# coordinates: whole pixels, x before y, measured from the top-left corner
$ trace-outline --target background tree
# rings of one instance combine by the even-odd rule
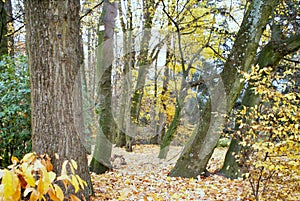
[[[272,67],[274,72],[276,72],[276,69],[279,62],[281,60],[287,55],[296,51],[300,48],[300,35],[294,35],[284,40],[279,43],[276,43],[272,40],[263,48],[259,55],[257,65],[262,69],[266,67]],[[241,136],[234,136],[231,143],[228,151],[226,155],[224,164],[222,168],[221,172],[228,177],[232,178],[236,178],[244,173],[240,170],[239,166],[242,166],[236,160],[236,154],[240,153],[241,147],[239,144]],[[253,107],[259,103],[258,95],[254,93],[254,92],[250,83],[246,89],[246,90],[241,102],[242,106],[249,107]],[[235,126],[236,132],[240,125],[237,122]]]
[[[245,15],[239,31],[237,34],[231,53],[228,57],[221,75],[222,80],[224,84],[226,95],[226,113],[228,114],[232,109],[236,101],[239,96],[243,86],[243,82],[240,82],[241,76],[239,71],[246,71],[250,68],[256,53],[261,36],[270,16],[274,9],[279,3],[278,1],[272,1],[268,0],[264,1],[253,0],[249,6]],[[190,143],[186,145],[184,152],[178,160],[174,168],[170,173],[171,176],[195,177],[206,172],[206,166],[213,152],[221,133],[220,130],[220,125],[217,119],[211,117],[212,107],[218,108],[222,104],[211,106],[209,102],[204,110],[203,115],[200,120],[198,131],[191,139]],[[216,95],[215,100],[224,101],[224,94],[221,93]],[[221,86],[219,85],[217,89]]]
[[[298,7],[296,1],[292,1],[288,2],[282,2],[276,9],[273,15],[277,17],[273,18],[269,23],[262,40],[264,44],[255,60],[255,65],[259,65],[261,69],[268,67],[272,67],[273,73],[277,73],[278,65],[281,65],[285,59],[290,60],[286,58],[289,57],[293,58],[293,55],[299,50],[300,46],[299,23],[296,19],[298,14],[297,13]],[[235,178],[242,175],[242,172],[240,168],[243,164],[238,163],[236,157],[240,152],[242,147],[239,143],[242,136],[240,135],[234,135],[231,142],[230,146],[225,158],[224,164],[221,170],[221,173],[230,178]],[[251,84],[245,83],[247,85],[242,97],[241,105],[247,107],[253,107],[259,103],[259,98],[258,94],[254,94],[253,87]],[[236,118],[235,129],[235,133],[238,132],[240,124],[238,123]],[[249,122],[251,122],[250,118],[247,118]],[[284,21],[283,19],[288,19],[288,21]],[[283,9],[286,12],[282,12]]]
[[[56,172],[60,172],[60,168],[64,160],[72,159],[78,162],[78,175],[83,179],[89,183],[89,187],[84,190],[83,194],[78,196],[89,201],[89,195],[92,189],[90,181],[86,152],[75,126],[73,102],[74,100],[74,87],[78,73],[82,60],[81,53],[80,18],[79,14],[80,6],[80,0],[58,1],[33,1],[25,0],[26,28],[26,35],[31,88],[32,120],[32,138],[33,150],[39,153],[48,153],[53,160],[54,167]],[[59,158],[55,158],[55,154],[59,154]]]
[[[5,7],[5,3],[4,1],[0,1],[0,54],[1,56],[8,53],[8,40],[6,35],[8,31],[7,26],[7,13]]]
[[[111,81],[112,75],[112,64],[114,52],[113,51],[113,38],[115,23],[115,18],[117,15],[117,6],[116,2],[110,3],[109,1],[105,1],[103,8],[103,14],[100,20],[104,25],[104,31],[99,31],[99,36],[97,63],[97,72],[96,77],[98,85],[98,98],[99,102],[97,110],[100,116],[99,121],[100,130],[97,136],[97,139],[92,161],[91,160],[90,168],[93,172],[98,173],[103,173],[112,168],[110,163],[110,159],[112,150],[112,145],[115,135],[116,130],[116,126],[114,121],[112,109],[112,85]]]

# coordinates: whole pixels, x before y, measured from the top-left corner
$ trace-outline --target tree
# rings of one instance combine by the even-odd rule
[[[48,1],[24,0],[26,23],[26,37],[30,75],[31,91],[32,119],[32,147],[35,152],[40,153],[47,153],[52,158],[55,172],[60,172],[63,161],[72,159],[78,162],[78,175],[83,179],[88,182],[89,186],[83,192],[79,197],[88,200],[92,189],[88,167],[87,157],[85,149],[80,139],[80,135],[76,129],[74,117],[74,88],[75,84],[82,60],[81,50],[80,23],[79,11],[80,9],[80,0],[56,1]],[[57,153],[59,157],[55,157]]]
[[[112,110],[112,87],[111,82],[112,72],[113,50],[113,38],[115,22],[115,18],[117,15],[117,6],[116,2],[112,3],[105,1],[103,9],[103,13],[101,21],[103,22],[105,27],[104,32],[100,31],[98,35],[99,39],[98,40],[99,42],[97,60],[97,76],[99,108],[97,108],[100,116],[99,124],[100,130],[98,134],[95,148],[93,158],[90,165],[91,170],[96,173],[103,173],[112,168],[110,163],[110,159],[112,150],[112,145],[116,124],[115,126]]]
[[[264,0],[265,1],[253,0],[249,6],[243,20],[242,24],[238,33],[231,52],[224,66],[221,76],[226,94],[226,111],[222,114],[215,114],[212,118],[212,108],[217,111],[224,100],[224,94],[220,93],[210,99],[221,101],[217,104],[211,106],[209,101],[206,107],[201,118],[198,130],[186,146],[183,153],[178,160],[174,168],[169,174],[172,176],[195,177],[206,172],[206,166],[213,152],[221,133],[220,130],[220,116],[227,114],[231,111],[243,87],[243,83],[239,80],[241,79],[240,71],[247,71],[253,62],[261,36],[270,16],[274,9],[279,3],[278,1]],[[218,89],[220,85],[215,88]]]
[[[286,55],[290,54],[296,51],[300,48],[300,34],[294,35],[281,41],[277,42],[271,40],[262,50],[259,55],[257,59],[257,65],[262,69],[266,67],[272,67],[275,73],[279,61],[283,59]],[[243,172],[240,171],[241,164],[237,163],[235,155],[239,153],[242,147],[239,144],[240,140],[240,136],[235,136],[232,140],[228,151],[225,158],[224,164],[221,170],[221,173],[230,178],[236,178],[242,174]],[[258,95],[254,93],[252,88],[253,86],[249,84],[242,99],[242,106],[249,107],[253,107],[259,102]],[[240,124],[236,123],[236,129],[237,131]]]
[[[6,35],[7,33],[7,13],[5,7],[5,2],[1,1],[0,2],[0,48],[0,56],[1,56],[8,53],[8,43]]]
[[[131,69],[133,66],[133,60],[135,53],[132,49],[133,43],[134,43],[132,29],[133,31],[133,17],[131,5],[131,1],[127,1],[127,8],[124,13],[121,3],[118,7],[121,27],[123,34],[122,40],[123,44],[123,49],[126,56],[124,57],[125,61],[121,70],[121,83],[122,83],[120,103],[119,110],[119,114],[117,114],[118,134],[117,132],[116,146],[121,147],[126,146],[129,150],[131,147],[131,143],[132,139],[128,134],[129,127],[128,124],[128,120],[130,123],[130,111],[131,103],[130,105],[131,93]]]
[[[154,0],[148,1],[142,0],[142,1],[133,3],[129,0],[120,4],[119,9],[121,26],[123,34],[123,53],[125,54],[124,59],[125,60],[121,75],[123,79],[123,84],[120,103],[120,113],[118,119],[118,124],[120,128],[117,141],[117,146],[125,146],[127,151],[132,151],[132,146],[133,138],[136,134],[136,128],[140,125],[142,102],[144,95],[145,85],[150,64],[154,61],[151,57],[150,48],[150,41],[152,34],[151,32],[154,19],[154,15],[159,4],[159,3]],[[142,10],[141,16],[142,20],[137,25],[133,21],[134,17],[133,10],[136,4],[141,6]],[[131,92],[131,82],[130,78],[132,69],[136,67],[138,68],[136,83],[132,90],[132,95]],[[139,27],[139,26],[143,28],[140,41],[137,38],[137,36],[133,29]],[[131,100],[127,100],[131,97],[132,96]]]
[[[273,15],[277,17],[270,20],[269,27],[265,32],[266,33],[272,32],[266,36],[264,36],[263,42],[266,41],[267,42],[262,48],[255,60],[254,64],[259,65],[260,69],[267,67],[272,67],[273,71],[272,73],[277,73],[278,69],[278,65],[281,65],[282,61],[290,55],[292,55],[299,50],[300,46],[299,24],[296,19],[298,14],[298,2],[294,1],[288,2],[282,2],[276,9]],[[240,135],[234,135],[231,142],[230,146],[225,158],[224,164],[220,172],[224,175],[230,178],[235,178],[244,174],[241,168],[243,165],[238,162],[236,157],[241,150],[242,146],[239,144],[242,136]],[[254,93],[252,84],[247,84],[241,103],[242,107],[253,107],[259,103],[259,95]],[[239,129],[240,125],[237,118],[236,120],[235,127],[235,133],[237,133]],[[248,118],[248,123],[254,120]],[[282,12],[283,9],[286,12]],[[245,135],[247,133],[242,133]],[[288,26],[285,24],[288,23]]]
[[[0,55],[7,54],[8,54],[13,57],[14,53],[14,22],[12,6],[11,0],[0,1],[0,42],[1,46],[0,51]]]

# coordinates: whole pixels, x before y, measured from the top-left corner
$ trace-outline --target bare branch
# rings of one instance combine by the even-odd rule
[[[97,4],[92,8],[90,9],[84,14],[80,17],[80,20],[82,20],[82,18],[86,17],[88,15],[95,9],[100,6],[104,3],[104,0],[101,1],[101,2]]]

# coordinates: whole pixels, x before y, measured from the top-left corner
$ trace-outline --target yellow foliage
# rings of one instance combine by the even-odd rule
[[[253,189],[253,194],[257,194],[260,199],[265,200],[274,200],[283,198],[289,200],[296,196],[299,196],[300,181],[300,158],[299,154],[300,148],[300,132],[299,127],[300,101],[300,97],[296,90],[291,90],[287,93],[283,93],[275,89],[272,85],[272,79],[275,77],[282,79],[287,79],[290,72],[275,76],[270,68],[259,69],[258,67],[253,67],[251,73],[245,76],[254,87],[255,92],[259,95],[261,101],[258,106],[249,108],[244,107],[239,113],[241,119],[243,119],[239,128],[244,132],[241,136],[243,139],[241,144],[244,148],[240,155],[247,155],[247,158],[239,156],[250,162],[244,165],[247,171],[247,177]]]
[[[65,198],[63,190],[54,182],[61,181],[65,184],[66,190],[69,185],[71,185],[74,187],[75,193],[87,186],[87,183],[74,173],[77,168],[77,164],[74,160],[68,161],[64,161],[61,174],[58,178],[53,170],[52,172],[53,166],[48,155],[43,155],[39,156],[35,153],[30,153],[25,155],[20,162],[16,157],[12,157],[13,165],[9,166],[9,169],[0,170],[0,179],[2,179],[0,187],[0,201],[18,201],[25,197],[30,196],[30,201],[46,200],[45,195],[48,195],[52,200],[57,201],[63,201]],[[76,201],[79,200],[75,195],[70,195],[70,200]],[[70,169],[72,170],[72,174],[68,175],[66,166],[69,165]],[[22,190],[25,192],[21,195]]]

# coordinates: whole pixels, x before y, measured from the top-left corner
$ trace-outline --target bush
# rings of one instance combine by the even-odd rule
[[[54,201],[62,201],[68,198],[66,198],[65,194],[69,194],[69,200],[74,201],[81,201],[78,197],[68,192],[70,186],[73,186],[75,193],[87,186],[87,183],[77,175],[75,175],[75,171],[77,168],[77,164],[74,160],[68,161],[64,161],[62,168],[61,175],[57,176],[53,171],[53,166],[50,157],[45,154],[39,156],[35,153],[27,153],[20,162],[15,156],[11,159],[13,164],[8,169],[0,170],[0,180],[2,179],[0,187],[0,200],[5,201],[18,201],[25,198],[30,201],[45,200],[49,198]],[[65,192],[58,184],[60,181],[65,188]],[[71,174],[67,174],[67,169],[71,169]]]
[[[25,154],[31,151],[31,134],[30,111],[30,86],[27,61],[27,57],[21,56],[14,59],[7,56],[3,56],[0,62],[0,167],[5,167],[10,164],[10,159],[13,155],[20,158]]]
[[[249,76],[255,91],[260,96],[260,102],[257,106],[249,108],[245,107],[239,112],[240,116],[240,129],[243,149],[239,156],[246,171],[245,176],[250,183],[252,189],[252,193],[256,200],[298,200],[299,196],[300,164],[300,148],[299,144],[300,136],[300,95],[297,91],[298,87],[294,79],[289,79],[289,77],[295,74],[297,70],[293,71],[286,70],[283,75],[273,74],[271,68],[260,69],[255,66]],[[281,91],[277,90],[273,84],[275,80],[282,85],[287,84],[285,88],[290,90]]]

